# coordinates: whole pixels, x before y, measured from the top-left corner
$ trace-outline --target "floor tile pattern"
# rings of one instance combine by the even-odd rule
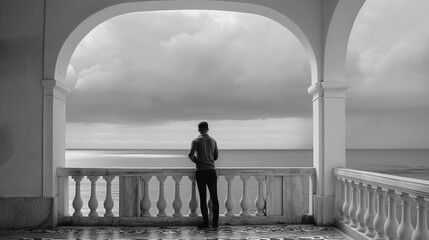
[[[199,229],[196,227],[60,227],[53,229],[31,229],[9,230],[0,230],[0,240],[21,240],[76,239],[125,239],[148,240],[162,240],[167,239],[171,240],[175,239],[186,240],[280,240],[304,240],[337,239],[347,239],[335,229],[327,227],[318,227],[311,225],[259,225],[255,226],[221,226],[216,229]]]

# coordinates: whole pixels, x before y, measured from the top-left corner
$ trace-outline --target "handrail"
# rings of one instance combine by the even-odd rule
[[[171,176],[192,176],[196,173],[194,168],[57,168],[57,174],[59,177],[74,176],[129,176],[154,175],[159,175],[159,174]],[[315,175],[315,168],[307,167],[302,167],[298,168],[290,167],[274,168],[270,167],[264,168],[250,168],[252,167],[242,168],[233,167],[229,168],[216,168],[217,174],[221,176],[230,175],[244,175],[254,176],[259,175],[269,176],[292,175]]]
[[[360,170],[342,168],[338,168],[334,170],[334,174],[339,178],[349,179],[350,180],[367,184],[380,187],[387,189],[394,190],[398,192],[404,192],[408,193],[413,196],[420,196],[429,198],[429,181],[425,180],[406,177],[399,176],[373,172]]]
[[[380,173],[351,169],[337,168],[333,171],[337,179],[337,192],[336,192],[338,216],[337,216],[339,228],[349,234],[361,234],[367,237],[375,237],[375,239],[421,240],[429,239],[429,230],[427,224],[427,213],[429,193],[429,181]],[[399,201],[401,202],[401,220],[399,224],[396,208]],[[416,205],[416,214],[412,214],[411,209],[413,201]],[[414,227],[412,223],[412,217],[417,221]]]

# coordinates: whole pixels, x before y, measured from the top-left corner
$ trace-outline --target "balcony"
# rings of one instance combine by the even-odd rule
[[[199,224],[198,203],[194,169],[149,169],[59,168],[57,172],[59,179],[60,203],[58,220],[59,226],[136,226],[140,227],[173,226],[191,226]],[[414,240],[429,239],[429,232],[427,226],[427,203],[429,195],[429,181],[365,171],[339,168],[333,172],[336,179],[336,203],[337,219],[335,227],[354,239],[391,239]],[[313,223],[313,196],[315,192],[315,168],[219,168],[218,173],[218,184],[220,203],[224,197],[220,220],[221,226],[265,225],[269,228],[281,224],[299,226]],[[90,181],[90,194],[85,212],[81,191],[81,183],[84,178]],[[69,186],[74,186],[72,206],[72,213],[69,214]],[[99,201],[96,196],[101,190],[105,198],[103,202],[104,209],[99,208]],[[113,180],[118,180],[118,191],[112,191]],[[115,206],[119,206],[118,211],[111,211]]]
[[[218,185],[220,200],[224,197],[219,229],[198,230],[195,226],[200,222],[194,169],[155,169],[59,168],[57,172],[59,180],[60,201],[58,216],[59,226],[55,229],[0,230],[1,239],[32,238],[81,238],[91,236],[97,238],[147,238],[168,239],[172,238],[201,239],[213,238],[236,239],[272,238],[278,239],[375,239],[421,240],[429,238],[427,223],[427,207],[429,195],[429,181],[373,172],[342,168],[335,169],[333,175],[336,180],[336,226],[313,226],[313,197],[315,193],[315,168],[218,168]],[[82,187],[85,180],[89,185],[87,198]],[[105,197],[99,201],[96,195]],[[102,201],[104,207],[98,207]]]

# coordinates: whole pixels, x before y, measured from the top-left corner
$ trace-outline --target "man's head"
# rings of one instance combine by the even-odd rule
[[[201,121],[198,125],[198,130],[200,133],[204,133],[208,132],[209,128],[208,127],[208,123],[204,121],[202,123]]]

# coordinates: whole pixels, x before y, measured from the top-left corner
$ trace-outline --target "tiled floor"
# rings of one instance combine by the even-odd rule
[[[158,239],[174,239],[223,240],[255,240],[259,239],[280,240],[298,240],[305,239],[309,240],[324,239],[347,239],[334,228],[320,227],[309,225],[260,225],[256,226],[221,226],[217,229],[199,229],[196,227],[59,227],[55,229],[33,229],[11,230],[0,230],[0,239],[4,240],[17,239],[23,239],[27,240],[34,239],[139,239],[143,240]]]

